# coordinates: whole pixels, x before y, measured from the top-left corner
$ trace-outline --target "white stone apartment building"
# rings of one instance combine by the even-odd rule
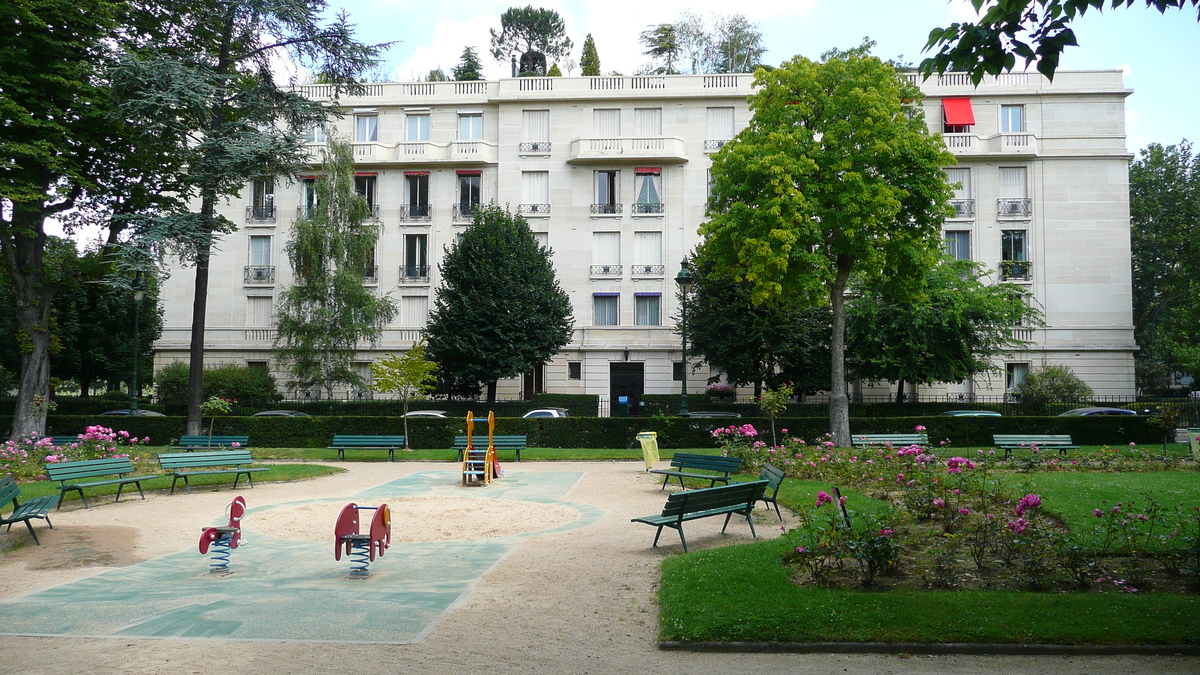
[[[359,353],[362,368],[388,351],[404,349],[420,336],[434,298],[443,251],[470,222],[473,205],[495,201],[525,215],[540,242],[551,247],[560,283],[572,298],[576,326],[572,342],[537,372],[499,384],[506,398],[543,391],[607,396],[678,393],[681,371],[679,338],[671,329],[677,308],[674,278],[685,255],[697,244],[707,196],[710,155],[748,123],[751,74],[507,79],[496,82],[372,83],[363,95],[334,101],[346,114],[323,132],[351,139],[359,169],[358,186],[371,202],[380,233],[375,263],[363,281],[395,299],[401,311],[377,348]],[[1034,73],[987,78],[977,89],[955,73],[924,82],[926,118],[960,160],[950,179],[961,184],[956,203],[960,216],[945,223],[948,247],[1029,288],[1030,296],[1046,313],[1046,327],[1024,331],[1034,346],[1004,361],[1000,375],[920,393],[957,395],[1001,393],[1042,361],[1070,365],[1101,394],[1133,394],[1127,171],[1121,73],[1113,72],[1060,72],[1052,84]],[[271,359],[273,303],[293,278],[283,251],[292,221],[312,203],[312,177],[257,180],[220,211],[242,227],[222,240],[212,260],[205,363],[257,364],[271,369],[283,385],[287,374]],[[155,354],[157,367],[187,358],[192,272],[180,268],[164,283],[165,326]],[[709,369],[688,372],[689,389],[702,392]],[[327,100],[328,87],[310,86],[305,94]],[[314,150],[325,140],[321,131],[311,133]]]

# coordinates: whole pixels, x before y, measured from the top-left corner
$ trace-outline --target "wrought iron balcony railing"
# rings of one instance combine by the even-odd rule
[[[275,283],[275,267],[270,265],[262,266],[255,266],[251,265],[244,268],[244,283],[248,285],[267,285]]]
[[[537,214],[549,214],[551,211],[551,204],[518,204],[518,213]]]
[[[426,265],[400,265],[400,278],[402,282],[427,281],[429,277],[430,270],[430,266]]]
[[[591,204],[591,214],[600,214],[607,215],[620,214],[624,211],[621,203],[605,203],[601,204]]]
[[[665,265],[633,265],[631,269],[631,274],[637,276],[662,276],[665,272]]]
[[[378,285],[378,266],[374,265],[369,266],[364,266],[363,271],[363,283],[369,285]]]
[[[704,141],[704,148],[705,152],[718,152],[725,144],[729,142],[728,140],[715,140],[712,139]]]
[[[452,219],[456,222],[473,221],[475,211],[480,205],[476,203],[455,203],[453,207]]]
[[[1032,213],[1032,200],[1029,198],[1002,198],[997,200],[998,210],[998,216],[1003,217],[1030,217]]]
[[[969,218],[973,218],[975,214],[975,200],[971,199],[953,199],[949,202],[955,210],[955,217],[964,219]]]
[[[635,202],[632,206],[633,214],[662,214],[665,210],[665,204],[658,202]]]
[[[615,265],[592,265],[590,268],[591,275],[596,276],[621,276],[623,268],[622,265],[617,264]]]
[[[1000,281],[1032,281],[1032,262],[1028,261],[1017,261],[1009,260],[999,262]]]
[[[519,144],[519,153],[549,153],[551,150],[551,142],[547,141],[538,141],[536,142],[523,142]]]
[[[275,222],[275,209],[274,205],[255,205],[246,207],[246,222]]]
[[[431,205],[427,204],[410,204],[401,206],[400,215],[401,220],[406,221],[426,221],[431,219]]]

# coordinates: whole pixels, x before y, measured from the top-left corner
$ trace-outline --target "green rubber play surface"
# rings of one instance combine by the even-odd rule
[[[254,515],[267,509],[314,503],[308,500],[254,509],[252,491],[245,493],[251,506],[241,524],[248,543],[231,552],[231,576],[208,575],[210,559],[192,548],[0,603],[0,622],[4,634],[106,637],[200,638],[398,643],[416,643],[497,561],[525,538],[587,526],[602,514],[593,507],[566,502],[562,497],[583,475],[578,472],[511,472],[486,488],[462,488],[458,472],[428,470],[332,502],[374,505],[382,498],[401,496],[466,496],[568,506],[579,512],[579,517],[565,525],[538,531],[482,540],[415,543],[396,542],[370,566],[371,576],[365,580],[348,580],[349,561],[333,559],[333,521],[329,523],[328,543],[287,541],[254,532]],[[393,532],[404,525],[394,518]]]

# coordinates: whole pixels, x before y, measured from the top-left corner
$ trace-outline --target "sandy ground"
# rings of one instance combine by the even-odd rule
[[[297,642],[259,642],[204,639],[90,639],[47,637],[0,637],[0,673],[120,672],[125,673],[371,673],[375,672],[602,673],[1091,673],[1200,673],[1200,659],[1183,657],[941,656],[695,653],[657,650],[657,608],[654,601],[660,561],[681,551],[674,532],[665,532],[660,547],[651,548],[654,530],[629,519],[658,512],[665,498],[640,462],[528,463],[506,465],[513,472],[578,471],[585,475],[566,496],[567,501],[598,507],[605,515],[587,527],[528,538],[497,563],[467,595],[442,616],[422,643],[411,645],[361,645]],[[0,599],[26,594],[150,558],[193,548],[199,531],[221,514],[234,493],[228,489],[184,495],[152,494],[116,504],[104,499],[90,510],[70,506],[52,515],[56,530],[37,526],[44,546],[34,546],[22,529],[0,536]],[[438,497],[409,499],[395,505],[429,522],[419,530],[393,531],[397,542],[489,537],[546,529],[574,519],[574,510],[552,505],[515,506],[477,498],[469,488],[455,504]],[[242,492],[254,507],[311,499],[347,497],[417,471],[448,469],[445,463],[342,463],[346,473],[302,483],[268,483]],[[325,535],[297,525],[297,521],[334,520],[326,504],[283,507],[263,512],[253,527],[277,536],[324,541]],[[688,525],[691,550],[746,542],[751,538],[744,524],[731,523],[728,534],[720,535],[721,519],[706,519]],[[758,518],[760,536],[778,536],[779,528],[773,515]],[[478,518],[481,509],[495,509],[494,518]]]

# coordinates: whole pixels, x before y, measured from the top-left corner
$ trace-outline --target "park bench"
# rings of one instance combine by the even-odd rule
[[[183,435],[173,449],[181,449],[189,452],[199,448],[207,449],[214,448],[248,447],[248,435],[215,435],[211,436],[200,434],[202,435]]]
[[[60,447],[68,446],[81,442],[77,434],[73,436],[45,436],[38,440],[44,440],[48,439],[53,446]]]
[[[215,451],[175,453],[161,453],[156,456],[162,468],[169,471],[172,478],[171,494],[173,494],[178,479],[182,478],[190,495],[189,476],[231,474],[235,475],[234,488],[236,488],[241,475],[245,475],[253,489],[252,472],[267,471],[269,467],[250,467],[252,460],[249,450],[233,449]],[[187,471],[185,469],[199,469]]]
[[[852,434],[852,447],[877,446],[907,447],[915,445],[923,449],[929,445],[928,435],[923,432],[918,433],[886,434]]]
[[[726,519],[721,532],[725,531],[733,514],[745,515],[753,536],[757,538],[751,515],[755,504],[761,499],[767,486],[767,481],[760,480],[671,493],[660,515],[632,519],[632,521],[657,526],[657,530],[653,545],[656,547],[663,528],[668,527],[678,530],[685,554],[688,549],[682,526],[686,521],[713,516],[725,515]]]
[[[338,459],[345,459],[345,449],[372,449],[387,450],[387,461],[394,461],[394,452],[396,448],[403,448],[405,444],[405,435],[334,435],[332,444],[326,449],[336,449]]]
[[[0,515],[0,526],[7,525],[7,531],[11,531],[12,523],[24,522],[36,544],[40,546],[40,542],[34,530],[30,521],[35,518],[45,520],[51,530],[53,527],[48,515],[54,503],[54,497],[50,495],[34,498],[23,503],[19,501],[20,489],[11,476],[4,476],[0,481],[0,505],[11,502],[13,509],[12,513],[7,516]]]
[[[521,451],[527,447],[527,435],[494,435],[492,445],[497,450],[514,450],[517,463],[521,460]],[[467,445],[467,436],[455,436],[453,448],[458,451],[458,461],[462,461],[462,455]],[[483,446],[486,450],[487,435],[475,435],[473,445],[475,447]]]
[[[127,457],[52,463],[47,463],[45,467],[48,478],[53,481],[60,481],[60,493],[57,506],[60,508],[67,492],[77,492],[85,508],[89,508],[83,489],[108,485],[117,485],[118,489],[115,501],[119,501],[124,485],[132,484],[136,486],[143,500],[145,499],[140,481],[157,477],[148,475],[135,476],[132,461]],[[86,481],[91,478],[104,478],[101,480]],[[112,478],[103,477],[116,476]]]
[[[717,482],[728,484],[730,475],[740,471],[741,459],[737,457],[684,453],[674,453],[670,463],[670,469],[661,469],[651,470],[650,473],[664,475],[664,480],[660,490],[664,489],[670,478],[675,477],[679,480],[680,486],[684,487],[683,478],[694,478],[704,480],[710,480],[710,487],[715,486]],[[716,472],[721,475],[709,473],[702,474],[695,471],[705,471]]]
[[[781,523],[783,520],[777,500],[777,496],[785,476],[783,471],[766,462],[759,476],[759,480],[768,482],[766,488],[760,500],[774,507]]]
[[[993,434],[993,443],[996,448],[1004,450],[1004,458],[1009,458],[1013,450],[1020,449],[1028,449],[1035,445],[1040,449],[1057,449],[1060,455],[1066,455],[1068,450],[1079,449],[1077,445],[1073,444],[1070,435],[1028,434]]]

